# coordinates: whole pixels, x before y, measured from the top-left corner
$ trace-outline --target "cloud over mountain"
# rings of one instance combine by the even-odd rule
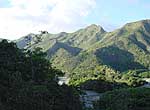
[[[16,36],[19,37],[23,35],[27,34],[31,32],[37,32],[40,30],[46,30],[56,33],[54,32],[67,31],[72,31],[80,26],[85,26],[84,19],[91,11],[95,6],[97,1],[93,0],[74,0],[76,1],[70,0],[43,0],[45,1],[37,0],[9,0],[9,7],[6,7],[0,8],[0,27],[1,33],[0,37],[6,36],[10,39],[15,39],[12,37]]]

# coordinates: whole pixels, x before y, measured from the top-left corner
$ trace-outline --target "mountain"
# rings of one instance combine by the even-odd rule
[[[48,53],[48,57],[51,61],[53,65],[62,70],[68,73],[75,73],[80,76],[82,73],[82,76],[86,77],[87,76],[92,76],[96,74],[98,70],[98,68],[105,68],[105,65],[106,66],[114,71],[124,72],[129,70],[142,69],[148,69],[150,66],[150,20],[141,20],[143,21],[139,21],[125,24],[124,26],[119,29],[115,30],[111,32],[106,32],[101,26],[95,25],[93,24],[83,29],[81,29],[73,33],[70,33],[62,32],[58,34],[51,34],[47,32],[42,32],[39,34],[30,34],[16,41],[19,48],[25,48],[27,45],[28,41],[25,40],[26,37],[29,37],[31,40],[31,48],[37,47],[41,47],[44,51]],[[37,37],[40,37],[41,41],[37,43]]]
[[[29,108],[39,110],[82,110],[89,109],[95,110],[102,109],[108,109],[121,110],[119,108],[133,110],[149,110],[150,106],[149,100],[150,98],[150,89],[148,89],[149,85],[150,72],[149,68],[150,64],[150,19],[126,24],[123,27],[112,32],[106,32],[102,27],[95,25],[91,25],[86,28],[77,31],[73,33],[62,32],[58,34],[51,34],[43,30],[40,34],[29,34],[15,41],[16,43],[10,41],[4,40],[0,43],[0,94],[0,110],[19,110],[21,109],[26,110]],[[65,84],[59,85],[60,75],[64,75],[65,72],[65,78],[60,77],[69,81],[68,85]],[[45,55],[40,49],[35,47],[41,47],[45,53],[47,51],[47,58]],[[32,55],[27,51],[23,51],[20,49],[28,49],[32,51]],[[48,60],[52,61],[50,64]]]

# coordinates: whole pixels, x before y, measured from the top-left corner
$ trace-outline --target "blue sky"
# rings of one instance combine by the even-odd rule
[[[96,9],[92,11],[94,12],[90,14],[88,18],[87,17],[88,22],[93,23],[93,22],[96,23],[103,25],[108,31],[110,31],[123,25],[128,22],[138,21],[139,20],[146,19],[150,19],[150,12],[149,14],[150,6],[150,0],[97,0],[96,5]]]
[[[150,19],[150,12],[149,14],[150,6],[150,0],[41,0],[28,0],[0,0],[0,38],[15,39],[16,39],[25,35],[32,32],[32,33],[36,33],[41,30],[46,30],[50,32],[51,33],[57,33],[62,31],[71,32],[75,31],[78,29],[83,28],[91,24],[97,24],[102,26],[107,31],[111,31],[124,25],[125,23],[130,22],[136,21],[144,19]]]

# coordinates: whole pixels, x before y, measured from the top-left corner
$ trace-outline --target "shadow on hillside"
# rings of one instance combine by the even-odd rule
[[[129,38],[129,39],[132,43],[137,45],[140,49],[146,51],[144,52],[148,52],[147,49],[146,44],[145,46],[142,42],[138,41],[135,34],[131,34]],[[143,36],[143,38],[147,43],[147,38],[146,40]]]
[[[145,67],[139,63],[134,61],[134,57],[133,54],[130,53],[130,52],[117,48],[119,47],[113,46],[109,46],[107,47],[101,48],[96,51],[95,54],[99,62],[105,65],[107,65],[114,69],[122,72],[130,69],[145,69]]]
[[[74,56],[75,56],[80,53],[80,52],[82,49],[75,47],[70,46],[64,43],[58,42],[54,44],[47,52],[48,56],[52,56],[53,55],[61,48],[65,49],[67,52]]]

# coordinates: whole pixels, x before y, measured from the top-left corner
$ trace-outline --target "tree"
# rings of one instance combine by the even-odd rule
[[[37,48],[31,52],[33,53],[31,54],[18,49],[16,45],[17,44],[7,42],[7,40],[3,40],[0,44],[0,97],[0,110],[81,110],[81,106],[79,100],[79,96],[74,94],[72,89],[67,86],[63,87],[59,86],[55,80],[55,75],[59,73],[61,72],[53,68],[52,67],[48,60],[46,60],[45,53],[42,52],[40,48]],[[32,69],[34,72],[34,76],[32,76]],[[70,98],[65,98],[68,96],[68,92]]]

